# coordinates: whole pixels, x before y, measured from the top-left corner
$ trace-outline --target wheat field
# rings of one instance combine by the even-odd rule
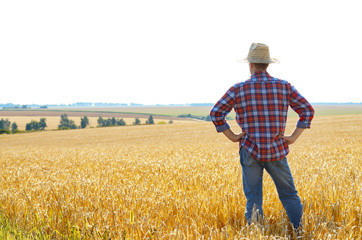
[[[45,239],[293,239],[286,214],[278,198],[274,184],[268,175],[264,174],[264,225],[247,225],[244,217],[245,205],[237,144],[229,142],[222,134],[217,134],[212,123],[196,122],[181,124],[82,129],[65,131],[50,131],[0,136],[0,212],[18,227],[25,230],[33,237]],[[310,130],[305,131],[296,144],[292,145],[288,160],[297,189],[304,205],[303,232],[301,236],[305,239],[361,239],[362,230],[361,199],[362,115],[345,115],[341,116],[321,116],[314,119]],[[298,119],[289,118],[286,133],[291,133]],[[237,131],[236,122],[231,122],[232,128]]]

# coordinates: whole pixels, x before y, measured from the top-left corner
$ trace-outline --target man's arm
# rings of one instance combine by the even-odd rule
[[[281,136],[287,143],[289,145],[295,143],[302,133],[303,133],[304,129],[309,129],[311,124],[311,122],[314,116],[314,110],[310,103],[292,86],[290,84],[290,89],[291,91],[290,96],[290,100],[289,104],[294,111],[299,115],[299,119],[296,127],[291,136]]]
[[[239,142],[239,140],[247,133],[242,132],[242,133],[235,134],[230,128],[224,131],[223,132],[223,133],[227,138],[233,142]]]
[[[290,85],[290,95],[289,104],[292,109],[299,115],[299,119],[297,123],[297,128],[304,128],[302,129],[310,128],[311,122],[314,116],[314,109],[311,105],[294,87]]]
[[[211,110],[210,115],[212,121],[216,128],[217,132],[223,132],[226,130],[230,129],[230,127],[226,120],[226,117],[233,107],[235,102],[235,95],[236,95],[234,86],[233,88],[232,86],[223,96],[213,107]]]
[[[286,141],[288,145],[295,143],[296,141],[303,132],[304,130],[305,129],[296,127],[293,133],[291,134],[293,135],[287,136],[281,136],[281,138],[282,138]]]
[[[214,106],[211,110],[210,115],[211,119],[214,124],[216,128],[217,132],[222,132],[227,138],[233,142],[239,142],[240,140],[246,133],[240,133],[236,134],[231,130],[229,125],[226,120],[226,118],[227,114],[231,111],[234,106],[236,93],[235,90],[236,90],[235,85],[229,89],[224,95]]]

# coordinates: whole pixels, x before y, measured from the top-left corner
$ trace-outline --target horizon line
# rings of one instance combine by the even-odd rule
[[[39,104],[35,103],[29,104],[24,104],[4,103],[0,103],[0,107],[4,108],[5,107],[11,108],[12,107],[16,107],[18,108],[26,106],[33,107],[49,106],[54,107],[60,106],[61,107],[113,107],[111,106],[117,107],[115,106],[122,107],[129,107],[146,106],[144,107],[150,106],[148,107],[157,106],[212,106],[215,104],[213,103],[209,103],[205,102],[203,103],[187,103],[165,104],[154,104],[132,103],[123,103],[101,102],[73,102],[75,103],[71,103],[65,104],[67,103],[47,104]],[[362,102],[311,102],[311,104],[318,105],[358,105],[362,104]]]

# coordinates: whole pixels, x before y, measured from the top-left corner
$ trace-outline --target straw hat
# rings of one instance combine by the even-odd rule
[[[278,60],[274,58],[270,58],[269,49],[269,48],[266,44],[260,43],[252,43],[252,44],[249,50],[248,57],[242,60],[243,62],[256,63],[263,63],[267,64],[272,63],[279,63],[279,60]]]

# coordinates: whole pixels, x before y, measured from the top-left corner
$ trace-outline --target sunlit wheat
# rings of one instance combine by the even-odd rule
[[[274,239],[289,238],[290,234],[287,217],[279,200],[272,179],[265,173],[264,186],[264,226],[247,225],[244,218],[245,200],[242,189],[241,170],[236,144],[227,141],[223,134],[217,134],[211,123],[200,122],[192,124],[185,124],[99,128],[80,130],[43,132],[24,134],[0,136],[0,208],[7,218],[19,227],[32,233],[55,239],[101,239],[105,238],[164,239]],[[304,205],[304,229],[302,235],[308,239],[360,239],[362,234],[361,197],[362,114],[330,117],[315,117],[311,129],[305,132],[297,143],[292,146],[288,159],[298,191]],[[297,119],[291,118],[286,132],[292,132]],[[237,132],[237,126],[232,122],[232,126]]]

